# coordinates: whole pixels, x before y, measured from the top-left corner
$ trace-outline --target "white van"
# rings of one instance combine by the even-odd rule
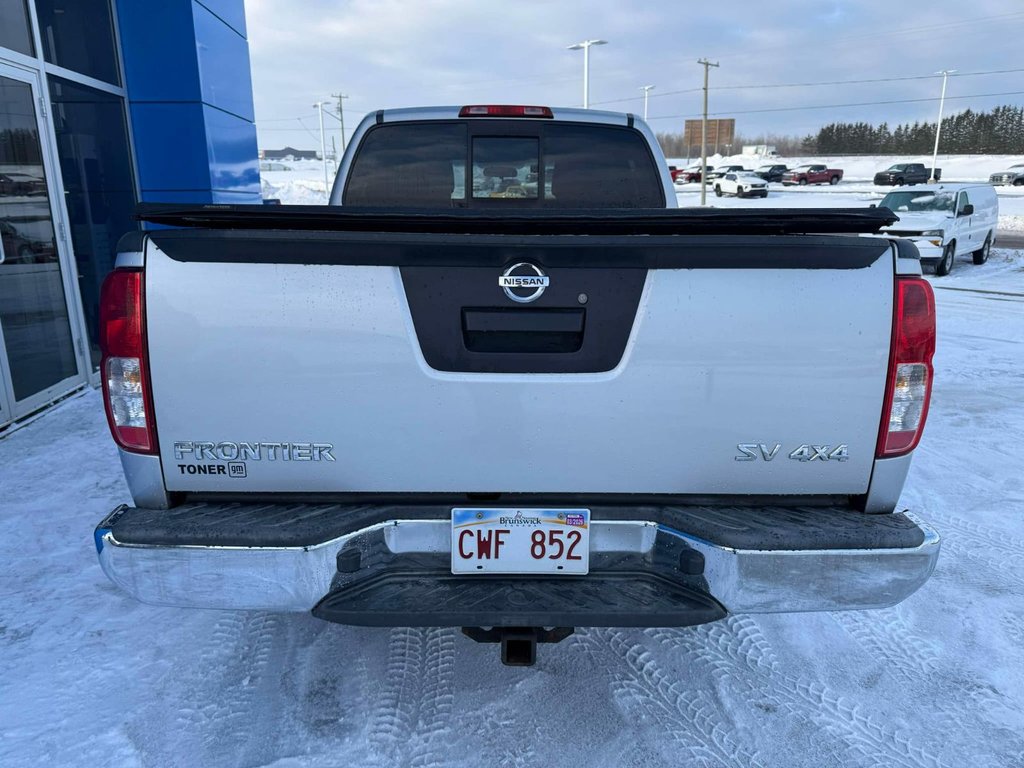
[[[917,185],[913,190],[896,190],[886,195],[878,205],[890,209],[900,217],[900,221],[884,229],[885,233],[910,239],[919,247],[922,263],[934,265],[936,275],[942,276],[950,272],[957,257],[971,253],[974,264],[985,264],[995,237],[998,219],[998,199],[994,188],[987,184],[952,184]]]

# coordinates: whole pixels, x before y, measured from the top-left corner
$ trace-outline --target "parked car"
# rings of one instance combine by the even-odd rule
[[[888,234],[910,239],[917,246],[922,263],[934,267],[936,275],[943,276],[951,271],[958,256],[971,253],[974,264],[981,265],[987,261],[996,233],[998,218],[998,198],[992,186],[984,184],[940,184],[922,186],[912,191],[894,191],[887,194],[878,205],[890,209],[900,217],[900,221],[883,229]]]
[[[770,164],[764,165],[757,168],[754,173],[766,181],[771,182],[781,182],[784,174],[789,170],[787,166],[783,164]]]
[[[10,264],[15,263],[38,263],[56,261],[55,245],[52,238],[46,239],[34,238],[27,234],[24,227],[20,227],[9,221],[0,221],[0,244],[2,248],[3,262]],[[43,221],[49,222],[48,218]]]
[[[1011,166],[1004,171],[990,175],[990,183],[996,186],[1009,185],[1016,186],[1020,186],[1024,185],[1024,163],[1018,163]]]
[[[731,171],[721,178],[714,181],[714,190],[716,195],[720,197],[724,194],[730,194],[740,197],[768,197],[767,181],[751,172],[736,173]]]
[[[682,183],[685,181],[684,176],[686,170],[673,165],[669,165],[669,171],[673,183]]]
[[[700,182],[702,170],[700,163],[689,167],[683,171],[681,175],[685,183],[696,182]],[[707,169],[709,179],[711,177],[714,166],[708,164]]]
[[[24,196],[45,195],[47,190],[45,180],[24,173],[6,172],[0,174],[0,196]]]
[[[821,164],[805,164],[783,173],[782,182],[785,185],[828,184],[835,185],[843,178],[843,171],[839,169],[833,169]]]
[[[935,337],[934,296],[909,243],[861,236],[897,219],[889,210],[771,211],[695,210],[654,217],[650,208],[676,208],[674,189],[654,132],[630,115],[544,107],[468,106],[376,111],[359,123],[327,206],[147,206],[141,218],[173,227],[128,234],[101,293],[102,386],[109,426],[120,450],[133,505],[121,504],[100,522],[93,537],[104,572],[116,585],[145,603],[302,613],[346,625],[460,627],[471,640],[499,643],[506,664],[533,664],[538,642],[556,642],[583,626],[684,627],[745,613],[879,608],[899,603],[929,579],[940,550],[936,532],[896,507],[928,411]],[[542,168],[552,187],[532,198],[475,196],[471,180],[497,157],[519,169]],[[764,311],[765,286],[771,284],[771,304],[786,311]]]
[[[711,172],[709,167],[708,179],[710,180],[723,177],[726,173],[750,172],[741,165],[726,165],[724,166],[720,166],[715,169],[713,173]]]
[[[873,180],[875,185],[882,186],[896,186],[922,184],[929,182],[931,175],[931,169],[922,163],[899,163],[891,166],[887,169],[876,173]],[[936,182],[941,178],[941,169],[936,168],[934,177]]]

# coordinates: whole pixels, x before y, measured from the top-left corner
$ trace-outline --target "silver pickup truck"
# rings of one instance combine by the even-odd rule
[[[378,112],[364,119],[343,162],[328,206],[143,206],[140,218],[170,227],[129,235],[102,292],[103,393],[134,505],[118,506],[94,532],[100,561],[109,579],[142,602],[186,607],[311,612],[326,621],[373,626],[459,626],[474,640],[500,643],[505,663],[531,664],[539,642],[555,642],[582,626],[687,626],[747,613],[876,608],[901,602],[929,578],[940,548],[937,534],[896,505],[928,412],[935,338],[934,300],[912,243],[864,235],[897,221],[889,210],[677,210],[668,168],[650,129],[633,115],[487,105]]]

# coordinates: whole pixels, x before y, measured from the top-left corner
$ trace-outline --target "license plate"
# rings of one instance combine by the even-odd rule
[[[590,510],[586,509],[526,509],[457,508],[452,510],[451,569],[453,574],[543,574],[548,575],[571,574],[587,574],[589,569]]]

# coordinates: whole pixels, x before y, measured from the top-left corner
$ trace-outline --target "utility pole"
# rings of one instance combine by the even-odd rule
[[[319,111],[320,142],[321,144],[321,155],[325,185],[326,195],[330,196],[330,187],[327,162],[325,137],[323,113],[324,101],[318,101],[312,106]]]
[[[648,99],[649,91],[655,88],[655,85],[645,85],[640,87],[644,94],[644,106],[643,117],[646,122],[648,115]]]
[[[337,93],[332,95],[338,102],[337,108],[341,126],[341,149],[343,155],[346,148],[345,128],[344,126],[343,105],[343,100],[349,98],[347,94]]]
[[[943,70],[934,74],[938,75],[941,74],[943,78],[940,100],[939,110],[933,154],[933,158],[929,183],[936,183],[935,174],[940,137],[944,103],[948,76],[958,71],[956,70]]]
[[[707,172],[707,131],[708,109],[708,79],[709,67],[720,67],[718,62],[713,63],[705,59],[696,62],[704,67],[703,104],[702,131],[702,151],[701,155],[702,159],[701,172],[701,198],[700,203],[702,207],[706,204]]]
[[[590,39],[567,47],[567,50],[583,50],[584,54],[583,96],[583,105],[584,109],[589,109],[589,50],[592,45],[605,45],[609,41],[598,39]]]

